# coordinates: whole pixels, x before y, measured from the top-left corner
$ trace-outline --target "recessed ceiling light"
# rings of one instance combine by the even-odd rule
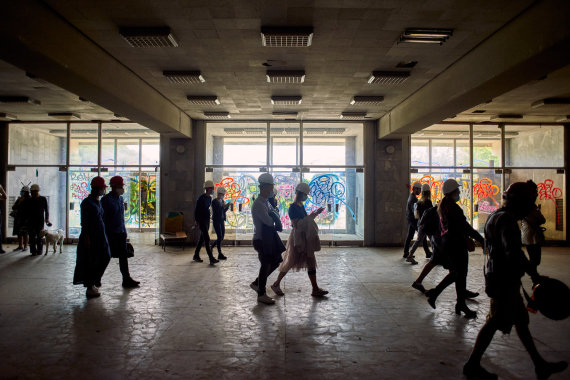
[[[269,47],[306,47],[311,46],[313,35],[313,27],[262,27],[261,30],[262,45]]]
[[[499,114],[491,118],[491,120],[504,119],[522,119],[523,117],[523,115],[519,114]]]
[[[271,103],[275,105],[297,105],[301,104],[302,100],[302,96],[272,96],[271,99]]]
[[[198,105],[218,105],[221,103],[220,102],[217,96],[187,96],[187,99],[190,103]]]
[[[341,119],[350,120],[358,120],[362,119],[366,116],[366,112],[342,112],[340,116]]]
[[[66,112],[52,112],[47,114],[49,115],[47,116],[57,119],[63,120],[80,119],[80,116],[74,113]]]
[[[200,71],[177,71],[167,70],[162,73],[170,82],[180,84],[198,84],[206,82],[203,76],[202,76]]]
[[[204,111],[204,116],[205,116],[212,119],[227,119],[231,118],[231,114],[230,116],[229,112],[218,112]]]
[[[17,119],[16,115],[5,113],[0,113],[0,120],[15,120]]]
[[[449,39],[449,38],[453,33],[453,29],[446,29],[424,28],[407,28],[400,36],[399,42],[425,43],[438,44],[442,44]]]
[[[546,98],[534,102],[531,104],[531,108],[537,108],[542,106],[551,105],[566,105],[570,104],[570,98]]]
[[[30,98],[26,96],[0,96],[0,103],[21,104],[27,104],[40,105],[41,103],[40,101],[33,99]]]
[[[352,105],[378,105],[384,100],[384,96],[354,96],[350,103]]]
[[[305,79],[305,70],[268,70],[266,73],[267,82],[272,83],[303,83]]]
[[[133,47],[143,48],[150,47],[178,47],[178,44],[171,32],[170,27],[120,27],[119,32],[126,41]]]
[[[292,111],[284,111],[280,112],[273,112],[272,114],[273,118],[277,119],[290,118],[296,118],[298,114],[298,112]]]
[[[410,71],[374,71],[368,80],[368,84],[400,84],[407,80],[410,75]]]

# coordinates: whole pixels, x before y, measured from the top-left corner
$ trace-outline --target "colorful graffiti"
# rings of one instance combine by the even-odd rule
[[[551,179],[546,179],[545,181],[537,184],[538,197],[541,201],[548,200],[552,201],[555,204],[556,218],[557,223],[560,223],[560,215],[558,207],[556,207],[556,199],[562,198],[562,189],[554,187],[554,181]]]
[[[139,224],[143,228],[153,228],[156,224],[156,174],[137,177],[130,177],[128,180],[128,190],[125,192],[129,194],[127,200],[128,206],[125,212],[125,222],[128,227],[133,227],[138,228]]]

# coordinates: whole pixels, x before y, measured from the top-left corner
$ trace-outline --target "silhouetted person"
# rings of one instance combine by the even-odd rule
[[[433,206],[431,199],[431,190],[429,184],[422,184],[421,191],[421,197],[419,201],[412,207],[415,208],[414,214],[414,218],[416,221],[416,230],[418,230],[418,242],[424,245],[424,250],[427,239],[426,235],[420,236],[418,222],[422,217],[425,211]],[[416,265],[417,263],[414,258],[414,252],[408,254],[406,261],[410,262],[412,265]],[[426,250],[426,258],[430,258],[432,255],[432,253]]]
[[[418,201],[417,197],[421,192],[421,186],[422,186],[420,182],[414,182],[412,186],[412,191],[408,198],[406,209],[406,217],[408,225],[408,229],[407,236],[405,241],[403,258],[407,258],[409,253],[409,248],[412,240],[417,229],[417,220],[414,215],[414,206]],[[424,239],[423,244],[424,250],[427,256],[431,255],[426,241]]]
[[[3,250],[2,243],[3,238],[2,233],[2,221],[3,219],[1,209],[0,210],[0,254],[4,254],[6,252]],[[0,200],[2,201],[7,199],[7,194],[1,184],[0,186]]]
[[[210,242],[209,232],[210,222],[210,208],[212,200],[211,195],[214,189],[214,185],[211,180],[207,180],[204,185],[205,193],[200,196],[197,201],[194,214],[195,218],[195,225],[200,229],[200,237],[197,244],[193,260],[199,262],[203,262],[199,255],[202,245],[205,245],[211,266],[212,265],[220,261],[213,257]]]
[[[230,205],[230,204],[224,202],[224,197],[226,193],[226,189],[221,186],[216,190],[217,197],[212,200],[212,223],[217,236],[217,240],[212,243],[211,249],[217,246],[218,254],[218,260],[225,260],[228,258],[221,252],[221,245],[223,241],[225,234],[225,229],[226,213]]]
[[[43,250],[43,241],[40,233],[44,228],[44,224],[51,226],[49,218],[49,212],[47,199],[43,196],[40,195],[40,185],[34,184],[30,187],[31,193],[31,198],[27,200],[26,199],[25,208],[27,215],[30,250],[32,256],[41,255]]]
[[[521,182],[511,184],[503,196],[504,201],[503,207],[493,213],[488,219],[485,226],[485,235],[492,265],[492,273],[487,273],[486,286],[486,290],[491,299],[490,310],[486,322],[479,332],[472,352],[462,371],[470,379],[497,379],[497,375],[488,372],[479,364],[497,329],[508,335],[514,325],[520,339],[535,365],[535,372],[538,379],[547,379],[551,374],[563,371],[567,367],[567,363],[562,361],[554,363],[546,362],[538,352],[528,327],[529,321],[528,313],[520,293],[521,277],[527,272],[536,284],[539,280],[539,276],[535,268],[527,259],[522,251],[521,234],[517,222],[529,214],[534,206],[537,193],[529,184]]]
[[[547,222],[541,211],[541,205],[533,205],[532,209],[527,216],[524,217],[521,221],[522,244],[525,245],[528,253],[530,262],[536,269],[541,261],[541,246],[544,242],[545,238],[544,233],[544,229],[540,226]],[[537,193],[537,185],[532,181],[528,181],[529,186]]]
[[[20,191],[20,195],[17,199],[12,208],[14,217],[13,234],[18,237],[19,246],[13,250],[16,251],[20,250],[24,252],[28,247],[28,224],[27,219],[28,217],[26,209],[27,201],[30,197],[30,190],[28,186],[23,186]]]

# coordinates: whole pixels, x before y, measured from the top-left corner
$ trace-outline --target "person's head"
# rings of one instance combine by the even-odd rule
[[[511,184],[503,194],[503,205],[506,209],[514,214],[518,219],[522,219],[528,215],[532,211],[536,197],[536,191],[530,183],[526,182],[518,182]]]
[[[30,195],[30,188],[28,186],[24,186],[21,188],[20,195],[20,196],[25,197],[29,197]]]
[[[309,193],[310,195],[310,188],[308,184],[303,182],[300,182],[296,187],[296,197],[295,201],[298,202],[305,202],[308,198]]]
[[[118,195],[123,195],[124,193],[124,182],[122,177],[120,176],[115,176],[110,179],[109,184],[112,190],[112,192]]]
[[[423,183],[421,188],[422,200],[426,201],[431,199],[431,189],[429,184],[425,183]]]
[[[413,194],[417,196],[418,195],[421,193],[421,189],[422,185],[420,182],[417,181],[412,184],[412,190]]]
[[[226,189],[222,186],[221,186],[217,189],[216,194],[217,192],[217,198],[219,199],[223,199],[226,193]]]
[[[452,179],[448,179],[443,183],[442,190],[444,196],[454,201],[454,202],[458,202],[460,199],[460,186],[458,182],[456,180]]]
[[[100,177],[101,176],[97,176],[92,179],[91,184],[91,195],[95,196],[96,197],[104,195],[107,187],[104,178]]]
[[[268,198],[271,192],[273,191],[274,187],[274,181],[273,176],[269,173],[262,173],[258,178],[259,187],[260,193],[260,195],[265,198]]]
[[[206,195],[210,196],[213,193],[214,189],[214,184],[212,180],[207,180],[206,182],[205,180],[204,187]]]
[[[38,184],[34,184],[30,187],[31,195],[31,196],[35,198],[39,197],[40,190],[40,186]]]

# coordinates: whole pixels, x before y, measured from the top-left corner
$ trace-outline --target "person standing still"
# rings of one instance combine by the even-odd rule
[[[199,255],[202,245],[205,245],[211,266],[212,265],[220,261],[216,259],[213,256],[210,244],[209,230],[210,224],[210,207],[212,202],[211,195],[213,193],[214,187],[213,181],[207,180],[204,185],[205,193],[200,196],[197,201],[194,213],[195,221],[195,225],[200,229],[200,237],[194,255],[193,260],[197,262],[203,262]]]
[[[43,250],[43,241],[39,234],[44,228],[44,223],[51,227],[51,223],[49,219],[49,212],[47,199],[43,196],[40,195],[40,187],[38,184],[34,184],[30,187],[31,193],[31,198],[27,200],[25,208],[28,214],[27,218],[28,220],[28,228],[31,256],[41,255]]]
[[[214,229],[218,238],[212,243],[211,248],[212,249],[217,246],[218,254],[218,260],[225,260],[228,258],[221,252],[221,245],[223,241],[225,234],[225,229],[226,213],[230,205],[230,204],[224,202],[224,197],[226,193],[226,189],[221,186],[216,190],[217,196],[212,202],[212,218]]]
[[[122,176],[115,176],[111,178],[109,183],[112,190],[101,199],[101,204],[104,212],[103,217],[106,232],[112,257],[119,258],[119,267],[123,278],[122,283],[122,288],[131,288],[138,287],[140,282],[132,279],[129,272],[127,250],[127,233],[124,220],[124,200],[122,196],[124,193],[124,182]]]
[[[408,225],[408,229],[407,236],[405,241],[403,258],[407,258],[409,254],[409,248],[412,240],[417,229],[417,221],[414,215],[414,206],[418,201],[417,197],[421,192],[421,183],[416,181],[412,186],[412,191],[408,198],[406,210],[406,217]]]
[[[20,196],[16,201],[12,208],[13,212],[14,222],[13,231],[13,235],[17,236],[19,245],[13,251],[17,251],[21,250],[22,252],[26,251],[28,246],[27,217],[27,213],[26,209],[27,201],[30,197],[30,190],[28,186],[23,186],[20,192]]]
[[[0,254],[2,254],[6,253],[3,249],[2,242],[3,238],[2,233],[2,213],[0,208]],[[1,184],[0,187],[0,200],[2,200],[2,201],[7,199],[7,194]]]

